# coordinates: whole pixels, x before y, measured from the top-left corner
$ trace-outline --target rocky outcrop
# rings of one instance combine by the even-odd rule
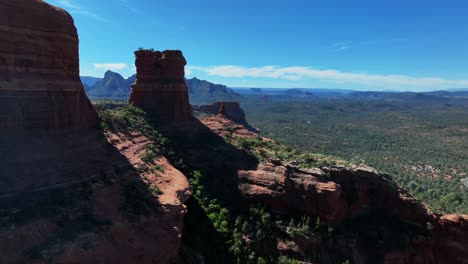
[[[255,245],[268,255],[278,251],[302,259],[305,253],[318,257],[320,263],[343,263],[335,256],[340,256],[355,263],[383,263],[387,264],[404,263],[420,264],[431,263],[465,263],[468,259],[465,248],[468,243],[468,216],[442,215],[434,214],[428,207],[394,183],[388,176],[364,165],[331,165],[315,168],[301,167],[298,162],[266,158],[254,168],[242,169],[237,170],[236,179],[238,189],[243,198],[252,204],[260,204],[278,214],[286,216],[297,215],[308,215],[312,220],[319,218],[322,224],[328,226],[327,235],[320,237],[298,238],[285,236],[274,241],[275,247],[267,243]],[[237,124],[218,115],[213,117],[201,119],[203,123],[218,135],[228,140],[241,137],[258,138],[256,134],[238,128]]]
[[[404,249],[384,248],[378,249],[383,257],[383,263],[413,263],[417,264],[428,263],[465,263],[468,259],[468,255],[465,249],[468,244],[468,215],[435,215],[422,203],[371,168],[359,166],[353,167],[332,166],[321,169],[305,169],[275,161],[260,164],[257,170],[239,171],[239,190],[250,202],[259,203],[279,213],[288,214],[295,212],[313,217],[318,217],[325,222],[339,225],[357,220],[369,223],[368,229],[364,232],[392,232],[395,237],[400,237]],[[354,263],[369,263],[369,253],[378,248],[360,246],[354,249]],[[302,252],[307,250],[312,242],[303,241],[298,250]],[[405,227],[392,231],[390,227],[396,223]],[[379,224],[376,220],[375,215],[382,216],[384,220]],[[378,231],[373,231],[373,225],[380,225]],[[354,229],[353,224],[347,224],[350,230]],[[388,238],[382,242],[388,243],[392,240]],[[423,236],[427,232],[432,235]],[[408,226],[413,231],[407,231]]]
[[[129,103],[141,108],[155,118],[171,122],[179,122],[188,121],[192,119],[189,102],[188,93],[188,88],[185,82],[184,75],[184,68],[186,61],[181,51],[175,50],[167,50],[162,52],[149,50],[139,50],[135,52],[136,59],[135,64],[137,69],[136,80],[132,87]]]
[[[304,213],[310,216],[318,216],[329,223],[341,223],[345,220],[377,212],[382,212],[406,222],[425,226],[427,221],[432,221],[431,214],[427,207],[393,183],[386,180],[374,170],[367,167],[361,167],[349,168],[336,166],[320,169],[305,169],[289,165],[269,163],[263,163],[255,171],[239,171],[240,191],[249,199],[262,203],[276,211],[285,212],[292,210]]]
[[[259,132],[249,125],[246,119],[245,113],[238,102],[216,102],[216,103],[208,105],[193,106],[193,110],[197,111],[204,112],[215,115],[220,115],[228,119],[233,121],[238,124],[242,125],[249,130],[255,132]]]
[[[77,33],[73,20],[69,14],[63,10],[38,0],[23,0],[13,1],[1,0],[0,5],[0,130],[5,133],[6,130],[36,132],[61,131],[67,129],[88,128],[96,125],[97,118],[92,106],[86,96],[79,77],[78,38]]]
[[[9,197],[0,197],[0,247],[2,251],[0,263],[162,263],[178,263],[184,216],[187,210],[184,204],[192,194],[186,177],[176,169],[163,157],[157,157],[152,162],[159,170],[147,168],[140,158],[151,141],[139,133],[123,134],[111,134],[108,140],[123,154],[120,158],[114,156],[111,147],[107,154],[103,153],[108,159],[116,162],[112,168],[103,169],[101,175],[73,185],[59,186],[31,193],[23,193]],[[134,167],[144,168],[143,172],[136,173]],[[153,191],[156,187],[162,191],[157,193]]]
[[[468,215],[442,215],[438,217],[438,221],[435,227],[435,236],[437,239],[434,248],[435,248],[434,252],[437,257],[438,263],[444,264],[455,263],[468,263],[468,251],[466,250],[468,243]]]

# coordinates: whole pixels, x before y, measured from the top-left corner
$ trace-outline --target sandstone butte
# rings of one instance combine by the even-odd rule
[[[153,161],[165,170],[158,173],[148,172],[140,176],[132,167],[142,165],[140,156],[151,141],[139,134],[124,135],[116,134],[107,139],[98,127],[98,117],[84,90],[79,78],[78,35],[72,17],[65,11],[40,0],[0,0],[0,263],[174,263],[178,261],[183,219],[186,209],[183,203],[190,197],[190,188],[186,177],[162,157]],[[164,194],[155,196],[148,191],[148,186],[157,185]],[[136,205],[143,212],[143,216],[135,215]]]
[[[142,109],[152,116],[160,120],[171,122],[177,122],[190,121],[192,118],[188,95],[188,88],[184,78],[185,73],[184,68],[186,61],[181,51],[177,50],[166,50],[162,52],[150,50],[138,50],[134,52],[136,57],[135,64],[137,69],[136,80],[132,87],[129,102]]]

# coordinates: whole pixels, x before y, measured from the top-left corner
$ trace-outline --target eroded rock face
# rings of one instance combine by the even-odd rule
[[[154,117],[163,120],[171,122],[178,122],[189,121],[192,117],[190,109],[188,94],[188,88],[184,79],[184,68],[186,61],[181,51],[175,50],[167,50],[162,52],[146,50],[139,50],[135,52],[136,59],[135,64],[137,69],[136,80],[132,87],[129,103],[141,108]]]
[[[262,163],[255,171],[239,171],[240,191],[249,199],[262,203],[277,211],[286,212],[293,210],[304,213],[310,216],[320,216],[323,220],[333,223],[340,223],[345,220],[376,212],[383,212],[409,223],[423,225],[432,220],[431,214],[427,207],[392,183],[383,179],[378,173],[368,167],[347,168],[337,166],[323,169],[303,169],[288,165],[268,163]]]
[[[190,196],[190,188],[186,177],[176,169],[163,157],[154,158],[151,165],[157,166],[158,170],[147,167],[144,172],[136,171],[135,166],[143,164],[141,158],[151,140],[139,134],[118,134],[109,139],[96,127],[97,115],[85,94],[79,78],[78,41],[77,32],[70,15],[65,11],[38,0],[0,0],[0,209],[0,263],[178,263],[183,217],[186,211],[184,203]]]
[[[86,96],[79,77],[78,38],[72,17],[66,11],[38,0],[19,0],[15,1],[1,0],[0,5],[0,128],[3,132],[7,130],[35,132],[50,131],[61,131],[67,129],[88,128],[96,125],[97,118],[93,108]]]
[[[300,212],[312,216],[320,215],[325,221],[336,222],[342,221],[347,215],[348,206],[343,197],[341,186],[331,181],[327,180],[323,171],[317,169],[307,172],[296,169],[286,166],[277,166],[271,163],[264,163],[259,165],[258,169],[254,171],[239,171],[239,175],[240,183],[239,187],[241,191],[247,198],[253,202],[262,203],[273,210],[281,213],[296,212]]]
[[[210,113],[214,115],[221,115],[239,124],[247,124],[246,117],[244,111],[240,108],[240,104],[237,102],[216,102],[216,103],[208,105],[194,106],[194,110]]]
[[[247,122],[245,113],[238,102],[216,102],[216,103],[208,105],[193,106],[193,110],[204,112],[215,115],[219,115],[233,121],[238,124],[242,125],[247,129],[254,132],[259,132],[254,128]]]
[[[25,192],[13,197],[3,197],[0,192],[0,245],[1,250],[0,263],[156,263],[160,264],[179,263],[179,256],[184,216],[187,210],[184,204],[192,194],[187,178],[163,157],[155,158],[153,162],[161,169],[157,171],[148,170],[138,175],[130,166],[143,166],[141,156],[151,141],[139,133],[123,134],[117,133],[110,136],[109,140],[122,154],[121,158],[100,153],[115,162],[112,167],[102,171],[101,175],[76,184],[47,189],[33,193]],[[149,190],[149,186],[157,186],[163,194],[156,195]]]
[[[443,215],[438,217],[438,222],[435,228],[436,232],[435,232],[437,240],[435,253],[437,257],[438,263],[444,264],[455,263],[468,263],[468,251],[466,250],[468,243],[468,215]]]

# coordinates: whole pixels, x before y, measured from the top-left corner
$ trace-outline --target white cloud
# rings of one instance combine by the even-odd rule
[[[103,63],[101,64],[94,64],[94,67],[97,69],[114,70],[121,70],[127,68],[127,64],[123,63]]]
[[[232,65],[224,65],[220,66],[203,67],[197,66],[188,66],[187,68],[191,73],[194,71],[201,71],[213,76],[236,78],[242,78],[246,77],[255,78],[263,78],[280,79],[294,81],[305,79],[312,79],[324,82],[359,84],[377,87],[402,88],[440,89],[445,88],[468,87],[468,80],[456,80],[437,77],[416,77],[404,75],[385,75],[362,73],[347,72],[331,69],[316,69],[309,67],[296,66],[292,67],[269,66],[257,67],[247,67]]]
[[[192,73],[192,68],[191,70],[190,66],[186,67],[185,68],[185,74],[186,76],[190,76]]]

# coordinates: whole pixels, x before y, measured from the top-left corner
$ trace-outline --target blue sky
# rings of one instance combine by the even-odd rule
[[[411,90],[416,91],[468,87],[468,2],[463,0],[424,0],[352,0],[303,0],[299,1],[269,0],[201,1],[185,0],[47,0],[52,4],[58,5],[71,13],[79,32],[81,75],[102,76],[108,68],[127,77],[135,72],[133,51],[139,47],[161,49],[181,49],[189,63],[186,68],[187,78],[195,77],[234,87],[263,87],[344,88],[366,90]]]

